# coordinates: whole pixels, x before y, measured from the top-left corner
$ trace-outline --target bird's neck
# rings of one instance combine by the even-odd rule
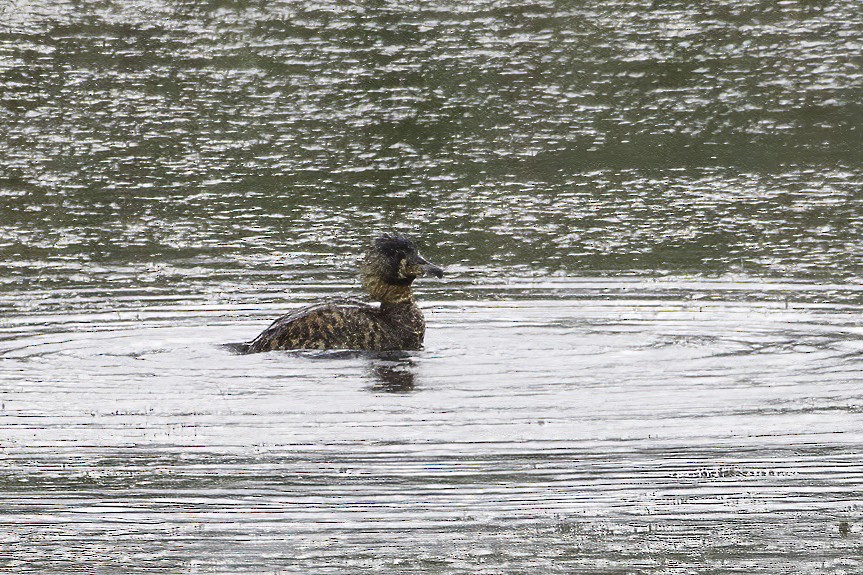
[[[410,285],[397,285],[385,282],[379,278],[374,276],[365,276],[363,282],[364,286],[373,300],[382,302],[381,308],[405,305],[413,305],[414,302]]]
[[[381,312],[388,315],[399,315],[405,313],[412,313],[412,310],[419,309],[414,299],[410,297],[410,299],[397,302],[381,302],[380,307]]]

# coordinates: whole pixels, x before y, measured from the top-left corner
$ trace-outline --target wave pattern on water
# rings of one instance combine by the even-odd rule
[[[237,282],[263,268],[312,264],[323,254],[352,254],[373,230],[394,227],[427,234],[434,257],[475,267],[573,272],[670,270],[841,279],[860,276],[860,108],[863,80],[857,61],[863,30],[855,3],[801,1],[704,6],[678,2],[589,2],[568,8],[552,2],[472,2],[469,8],[442,1],[371,6],[325,2],[151,2],[17,2],[0,31],[1,142],[6,157],[0,168],[0,259],[5,268],[0,290],[142,281],[207,289],[218,275]],[[340,273],[323,266],[312,274]]]
[[[0,570],[22,573],[262,573],[706,573],[848,575],[861,572],[861,286],[861,21],[858,3],[817,0],[723,3],[523,0],[451,2],[5,0],[0,7]],[[449,282],[420,288],[430,321],[427,348],[407,355],[288,353],[236,356],[221,344],[249,339],[286,307],[357,288],[354,260],[370,234],[392,228],[421,235],[427,257],[447,266]]]
[[[863,355],[863,331],[855,320],[860,307],[745,297],[736,299],[701,298],[717,286],[697,286],[613,285],[602,279],[569,299],[428,302],[429,335],[425,351],[398,355],[307,353],[232,354],[218,344],[249,338],[277,311],[274,305],[241,316],[210,308],[156,308],[133,321],[75,318],[55,333],[36,333],[37,316],[22,317],[2,342],[0,381],[3,471],[4,568],[36,573],[92,567],[109,574],[169,570],[216,572],[387,570],[405,573],[482,573],[506,571],[612,573],[680,573],[715,568],[730,573],[853,573],[861,567],[856,542],[860,529],[860,359]]]

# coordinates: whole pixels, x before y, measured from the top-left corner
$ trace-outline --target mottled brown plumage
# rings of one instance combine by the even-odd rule
[[[247,353],[277,350],[300,349],[345,349],[378,351],[393,350],[415,350],[422,347],[425,329],[424,316],[412,297],[411,284],[415,278],[428,274],[442,277],[444,270],[422,259],[411,241],[401,237],[385,235],[375,240],[361,264],[363,284],[373,300],[381,302],[379,306],[373,306],[359,301],[346,299],[330,301],[296,310],[278,319],[244,348]]]

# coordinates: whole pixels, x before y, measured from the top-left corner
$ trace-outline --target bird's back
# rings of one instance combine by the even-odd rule
[[[356,349],[380,351],[398,349],[417,349],[423,340],[412,341],[411,334],[398,325],[398,317],[396,322],[379,308],[354,300],[333,300],[293,311],[279,318],[250,343],[245,351],[249,353],[274,350],[305,349]]]

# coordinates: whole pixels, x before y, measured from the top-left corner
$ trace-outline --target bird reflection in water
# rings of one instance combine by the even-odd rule
[[[415,391],[416,383],[416,366],[411,357],[405,356],[398,358],[372,358],[369,367],[369,373],[376,380],[367,389],[372,392],[385,393],[409,393]]]
[[[381,352],[372,352],[352,350],[288,350],[283,352],[286,357],[300,357],[313,360],[363,359],[367,362],[366,366],[369,377],[374,382],[365,389],[377,393],[409,393],[416,390],[416,376],[417,366],[411,354],[403,351]],[[234,354],[242,355],[247,353],[245,343],[222,344],[223,348]]]

